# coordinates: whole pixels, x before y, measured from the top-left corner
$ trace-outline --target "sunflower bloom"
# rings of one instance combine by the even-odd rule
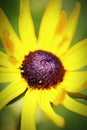
[[[25,94],[22,109],[21,126],[21,130],[36,130],[35,123],[35,117],[37,106],[39,106],[46,116],[51,120],[58,126],[63,127],[64,125],[64,118],[54,112],[52,108],[51,104],[57,105],[61,104],[68,109],[84,116],[87,116],[87,106],[76,101],[69,96],[68,93],[74,93],[79,92],[85,88],[87,84],[87,71],[81,71],[80,69],[87,65],[87,39],[84,39],[75,44],[74,46],[70,47],[71,42],[75,32],[78,21],[80,10],[80,4],[81,3],[77,2],[69,18],[67,18],[66,12],[61,9],[62,5],[62,0],[49,0],[49,1],[41,21],[38,37],[36,39],[34,27],[30,11],[29,0],[20,0],[20,9],[19,13],[18,22],[19,33],[20,37],[17,36],[8,19],[1,8],[0,11],[0,38],[7,53],[0,51],[0,83],[10,83],[7,87],[0,92],[0,109],[1,109],[12,100],[20,95],[25,92]]]

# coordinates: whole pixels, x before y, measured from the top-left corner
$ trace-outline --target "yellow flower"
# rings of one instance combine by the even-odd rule
[[[36,38],[35,33],[34,27],[30,11],[29,0],[20,0],[20,7],[18,23],[19,33],[20,37],[17,36],[8,19],[1,8],[0,11],[0,38],[4,46],[6,53],[0,51],[0,83],[10,83],[5,89],[0,92],[0,109],[1,109],[12,100],[26,91],[22,108],[21,130],[35,130],[35,119],[36,109],[38,105],[48,118],[54,122],[57,126],[64,127],[64,118],[54,112],[52,108],[51,103],[55,105],[61,104],[70,110],[87,117],[87,106],[76,101],[71,98],[68,94],[69,92],[73,93],[78,92],[82,90],[86,87],[87,83],[87,71],[80,71],[80,69],[87,65],[87,38],[81,41],[71,47],[70,46],[77,24],[80,11],[80,4],[81,3],[77,2],[69,18],[67,18],[67,14],[61,9],[62,4],[62,0],[49,0],[49,1],[41,21],[38,39]]]

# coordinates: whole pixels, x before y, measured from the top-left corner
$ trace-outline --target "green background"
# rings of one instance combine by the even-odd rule
[[[66,123],[64,128],[60,128],[58,127],[49,120],[46,117],[38,108],[37,116],[36,117],[37,125],[37,130],[87,130],[87,117],[83,117],[76,114],[70,111],[69,111],[61,106],[56,107],[54,106],[53,105],[54,110],[65,118],[65,121]],[[18,101],[17,102],[5,107],[0,113],[0,130],[19,130],[20,118],[21,113],[21,109],[22,99],[21,99]],[[4,11],[8,17],[13,27],[18,35],[18,26],[17,24],[18,20],[19,4],[19,0],[0,0],[0,6]],[[81,4],[81,11],[79,21],[76,32],[73,39],[72,44],[76,43],[77,42],[82,39],[87,37],[87,0],[80,0]],[[32,17],[34,21],[35,29],[37,37],[38,37],[38,32],[41,19],[42,16],[45,8],[48,1],[46,0],[31,0],[31,9]],[[76,0],[63,0],[63,8],[68,14],[69,15],[75,4]],[[1,83],[0,86],[0,90],[3,89],[3,85]],[[0,44],[0,47],[3,51],[3,47],[2,44]],[[86,103],[87,105],[87,101],[83,101]],[[27,27],[27,22],[26,25]]]

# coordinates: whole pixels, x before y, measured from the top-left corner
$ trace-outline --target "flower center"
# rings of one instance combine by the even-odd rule
[[[25,58],[21,66],[21,74],[23,78],[27,81],[30,87],[39,88],[37,89],[44,88],[48,88],[52,86],[54,86],[59,83],[63,81],[63,77],[65,72],[64,67],[62,65],[61,60],[60,62],[59,58],[52,54],[52,53],[41,50],[36,50],[38,51],[30,52],[29,55],[25,56]]]

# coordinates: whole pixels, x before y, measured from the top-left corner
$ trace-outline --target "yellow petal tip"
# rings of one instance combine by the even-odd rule
[[[79,1],[75,3],[77,4],[75,5],[77,9],[80,9],[81,5]]]
[[[57,125],[60,126],[62,129],[65,125],[65,121],[63,117],[60,123],[60,124]]]

